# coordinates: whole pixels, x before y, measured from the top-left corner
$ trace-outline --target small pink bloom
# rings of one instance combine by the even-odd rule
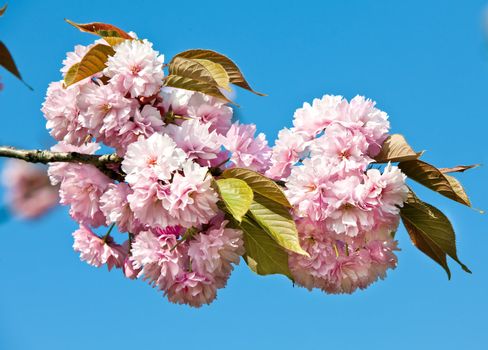
[[[313,220],[325,220],[330,212],[329,208],[331,204],[329,199],[331,190],[335,179],[335,175],[327,165],[326,161],[320,158],[305,159],[302,165],[292,167],[291,174],[287,180],[285,193],[293,208],[296,215],[300,217],[308,217]]]
[[[185,151],[188,156],[188,159],[196,160],[200,163],[204,163],[217,158],[217,157],[221,150],[221,146],[220,138],[215,131],[209,132],[209,124],[203,124],[197,120],[193,119],[191,120],[185,120],[180,126],[172,124],[167,126],[165,129],[168,135],[172,137],[178,147]]]
[[[137,184],[142,176],[149,178],[152,177],[164,181],[169,180],[173,172],[181,167],[186,155],[184,151],[176,147],[176,144],[168,135],[154,134],[146,139],[141,139],[129,145],[126,154],[122,163],[122,168],[127,175],[126,180],[131,185]]]
[[[178,275],[175,281],[165,292],[165,294],[171,302],[179,304],[187,304],[195,307],[199,307],[205,304],[210,304],[216,297],[216,287],[212,280],[207,277],[194,272],[185,272],[179,275]]]
[[[338,119],[338,112],[337,107],[342,103],[347,103],[342,96],[323,95],[322,99],[314,99],[312,105],[308,103],[304,103],[302,108],[300,108],[295,111],[293,123],[296,131],[303,132],[309,137],[314,137],[323,131],[334,121]]]
[[[302,132],[295,131],[294,129],[283,128],[279,133],[275,145],[272,149],[271,166],[266,173],[266,176],[275,179],[283,179],[289,176],[291,172],[291,167],[307,156],[309,142],[307,136]]]
[[[108,58],[107,67],[103,72],[107,77],[111,78],[110,83],[115,85],[124,96],[127,92],[133,97],[146,96],[146,97],[158,94],[162,86],[164,74],[162,67],[164,57],[152,48],[152,44],[146,40],[127,40],[115,46],[115,55]]]
[[[209,126],[209,131],[215,131],[221,135],[226,135],[231,126],[233,112],[232,108],[215,98],[210,96],[199,93],[194,93],[188,103],[188,116],[199,120],[200,122]]]
[[[120,232],[128,232],[135,234],[142,230],[144,227],[139,220],[134,217],[134,214],[131,209],[127,197],[133,192],[126,183],[121,182],[117,184],[109,184],[108,188],[100,198],[100,209],[106,217],[106,224],[110,224],[115,223]]]
[[[212,178],[208,174],[208,168],[202,167],[192,161],[186,161],[182,168],[182,171],[174,174],[170,188],[170,198],[169,205],[167,209],[171,216],[174,217],[178,224],[184,227],[190,227],[206,223],[217,214],[217,206],[216,204],[219,199],[211,184]]]
[[[45,101],[41,110],[47,120],[46,128],[51,129],[50,133],[56,140],[60,141],[64,140],[68,143],[75,145],[80,145],[85,142],[89,134],[88,129],[82,126],[79,117],[79,109],[77,103],[77,99],[80,93],[80,85],[76,84],[70,86],[66,88],[63,86],[63,82],[54,82],[49,85]]]
[[[253,124],[246,125],[236,122],[231,127],[224,138],[222,142],[225,148],[232,153],[230,160],[235,166],[248,168],[248,169],[260,172],[264,172],[271,166],[271,150],[268,145],[264,134],[260,133],[255,139],[256,126]]]
[[[73,233],[74,240],[73,249],[80,253],[80,259],[96,267],[100,267],[105,263],[110,271],[114,266],[120,268],[123,266],[126,254],[124,247],[118,244],[114,243],[110,237],[104,240],[92,232],[88,227],[81,225],[80,228]]]
[[[348,129],[338,124],[333,124],[327,128],[326,133],[312,142],[310,147],[311,151],[311,157],[323,157],[332,169],[341,176],[345,176],[349,174],[356,174],[364,172],[366,168],[373,160],[367,154],[369,145],[364,135],[360,132]]]
[[[70,169],[61,182],[60,191],[60,203],[66,205],[70,205],[70,214],[74,220],[81,224],[89,225],[94,227],[98,227],[106,224],[106,219],[100,208],[100,198],[108,187],[112,180],[102,173],[95,167],[91,165],[82,165],[74,169]]]

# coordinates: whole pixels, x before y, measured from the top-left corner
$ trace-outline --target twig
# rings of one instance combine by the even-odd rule
[[[40,163],[44,164],[57,162],[80,163],[92,165],[96,167],[106,175],[115,180],[120,181],[124,181],[124,176],[108,167],[109,164],[121,164],[122,158],[115,154],[96,155],[86,154],[75,152],[55,152],[44,150],[22,150],[7,146],[0,146],[0,157],[5,157],[18,159],[33,163]]]

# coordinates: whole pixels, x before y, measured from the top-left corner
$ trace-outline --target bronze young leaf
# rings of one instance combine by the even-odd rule
[[[68,71],[65,76],[65,85],[68,86],[80,81],[102,71],[105,67],[109,56],[112,56],[115,52],[110,46],[101,44],[97,44],[88,51],[79,63],[74,64]]]
[[[449,256],[461,265],[465,272],[472,273],[458,258],[456,248],[456,242],[454,230],[449,220],[440,210],[429,204],[421,201],[415,196],[410,196],[401,210],[401,218],[410,237],[415,246],[443,267],[450,278],[451,274],[447,263],[446,256]]]
[[[109,45],[113,46],[125,40],[132,40],[133,38],[127,33],[121,29],[115,26],[108,24],[97,22],[88,23],[84,24],[79,24],[67,19],[64,20],[68,23],[79,29],[80,31],[89,33],[97,35],[103,38]]]
[[[7,48],[4,43],[0,41],[0,66],[4,67],[7,70],[11,73],[21,81],[31,90],[32,90],[32,86],[31,88],[23,79],[16,65],[12,56]]]
[[[415,152],[412,148],[406,141],[403,135],[397,134],[393,134],[386,139],[383,144],[380,153],[375,157],[375,161],[379,163],[396,162],[418,159],[421,155],[421,153]]]
[[[204,59],[221,65],[226,71],[229,77],[231,83],[256,94],[261,96],[265,96],[264,94],[254,91],[250,86],[244,77],[242,73],[238,67],[234,62],[224,55],[217,52],[211,50],[199,49],[191,49],[178,54],[174,57],[182,57],[192,59]]]
[[[399,162],[399,167],[403,173],[413,180],[439,193],[444,196],[467,206],[471,206],[470,202],[464,190],[459,181],[448,175],[443,174],[441,171],[432,165],[420,160],[411,160],[407,161]]]

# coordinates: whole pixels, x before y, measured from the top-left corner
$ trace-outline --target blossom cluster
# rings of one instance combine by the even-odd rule
[[[256,134],[256,126],[233,122],[233,109],[223,100],[197,92],[164,87],[163,58],[147,40],[126,40],[114,46],[115,54],[109,58],[103,71],[67,87],[61,80],[50,85],[42,108],[51,134],[58,142],[51,150],[94,154],[101,149],[111,148],[123,159],[121,164],[107,165],[111,171],[123,177],[115,179],[92,164],[56,163],[50,164],[49,173],[52,184],[59,186],[60,203],[69,206],[70,215],[80,226],[74,233],[74,248],[89,265],[121,269],[129,279],[140,278],[162,291],[170,301],[199,307],[214,300],[218,289],[224,287],[233,269],[244,253],[243,233],[232,225],[218,204],[219,196],[214,187],[211,172],[218,174],[228,167],[247,168],[285,184],[284,191],[292,206],[292,213],[298,229],[300,243],[308,256],[289,252],[289,267],[295,281],[309,289],[318,288],[330,293],[350,293],[384,277],[387,269],[395,267],[397,245],[392,235],[399,223],[399,210],[406,198],[405,176],[396,167],[388,165],[381,171],[372,165],[374,156],[378,154],[389,130],[387,115],[376,108],[372,101],[357,96],[349,102],[340,96],[325,96],[295,111],[293,128],[281,130],[274,148],[269,147],[264,134]],[[93,45],[77,47],[68,54],[61,72],[66,75],[71,66],[78,63]],[[114,226],[119,233],[128,233],[128,239],[121,243],[111,234]],[[96,234],[95,229],[110,225],[107,234]]]
[[[263,172],[269,167],[271,151],[263,134],[255,135],[256,127],[232,121],[233,109],[223,101],[201,93],[178,89],[163,87],[163,56],[153,49],[152,44],[146,40],[127,40],[113,47],[115,54],[109,58],[103,71],[68,87],[61,81],[50,84],[42,109],[50,134],[59,142],[50,150],[60,152],[74,152],[94,154],[101,149],[112,148],[124,161],[110,170],[125,176],[125,181],[116,181],[94,165],[73,163],[51,163],[49,173],[52,184],[59,186],[60,203],[69,206],[69,214],[80,225],[73,235],[75,251],[80,253],[81,259],[94,266],[122,269],[127,278],[141,278],[158,288],[173,302],[199,306],[215,300],[217,289],[225,286],[234,265],[238,263],[244,251],[241,231],[230,227],[222,212],[217,205],[219,198],[212,184],[211,168],[220,169],[230,166],[244,167]],[[61,72],[64,76],[74,64],[78,63],[94,44],[87,46],[76,46],[73,52],[68,53]],[[119,233],[129,233],[129,238],[122,243],[115,235],[95,232],[98,227],[116,226]]]
[[[389,130],[388,115],[375,107],[374,102],[358,96],[349,101],[340,96],[326,96],[321,99],[315,99],[312,105],[305,103],[294,115],[293,128],[281,131],[272,152],[272,165],[266,175],[286,182],[286,194],[292,206],[298,229],[300,242],[309,255],[290,254],[289,265],[296,282],[309,289],[318,288],[330,293],[350,293],[359,288],[365,288],[379,278],[384,278],[387,270],[396,266],[397,260],[394,252],[398,248],[393,236],[399,223],[399,214],[408,192],[405,182],[405,177],[398,168],[389,164],[381,171],[372,165],[373,159],[379,152]]]

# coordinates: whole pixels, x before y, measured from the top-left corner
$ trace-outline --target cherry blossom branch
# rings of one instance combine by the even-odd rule
[[[23,150],[8,146],[0,146],[0,157],[14,158],[26,161],[32,163],[40,163],[45,164],[57,162],[77,163],[90,164],[96,167],[106,175],[115,180],[120,181],[124,181],[124,176],[114,170],[109,168],[108,165],[113,164],[120,164],[123,159],[116,154],[93,155],[74,152],[56,152],[45,150]]]

